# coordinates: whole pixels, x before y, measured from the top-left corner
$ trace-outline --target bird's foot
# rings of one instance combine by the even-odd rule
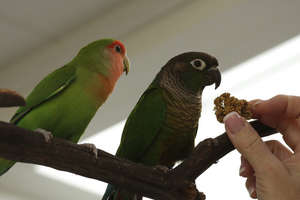
[[[44,136],[45,141],[48,143],[50,143],[50,142],[53,138],[53,136],[51,132],[41,128],[38,128],[33,131],[40,133]]]
[[[206,198],[205,194],[203,192],[199,192],[196,187],[195,183],[190,183],[188,187],[184,188],[181,192],[185,193],[185,195],[187,198],[188,199],[203,200],[207,199]]]
[[[155,168],[153,169],[156,169],[165,173],[167,173],[171,170],[167,167],[162,165],[157,165],[153,167]]]
[[[78,144],[84,147],[85,147],[91,154],[92,152],[95,157],[96,159],[98,156],[98,150],[94,144],[90,143],[85,143],[81,144]]]

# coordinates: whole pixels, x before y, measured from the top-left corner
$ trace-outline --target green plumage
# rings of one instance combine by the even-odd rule
[[[142,163],[149,166],[162,165],[172,168],[175,162],[185,158],[190,154],[194,147],[194,140],[196,136],[201,109],[201,95],[205,86],[216,83],[216,88],[220,83],[220,73],[217,67],[218,63],[216,59],[208,54],[197,52],[189,52],[177,56],[172,59],[163,67],[154,80],[142,95],[127,119],[123,132],[120,145],[116,154],[119,157],[128,159],[135,162]],[[134,199],[134,194],[110,185],[109,185],[103,197],[103,200],[127,200]]]
[[[83,133],[87,126],[99,107],[104,103],[109,93],[95,94],[95,91],[103,91],[104,83],[100,81],[99,76],[110,78],[109,72],[113,58],[107,52],[107,46],[111,45],[116,40],[108,39],[102,39],[94,42],[81,49],[77,56],[69,63],[53,72],[44,78],[33,90],[26,99],[26,106],[19,108],[11,120],[11,122],[22,128],[33,130],[40,128],[51,132],[56,137],[67,139],[73,142],[77,142]],[[15,162],[6,160],[0,158],[0,176],[6,172]]]

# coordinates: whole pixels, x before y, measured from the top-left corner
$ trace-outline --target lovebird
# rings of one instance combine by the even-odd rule
[[[205,87],[215,83],[215,90],[220,85],[221,79],[221,74],[218,68],[218,62],[216,58],[203,52],[187,52],[176,56],[168,61],[162,68],[150,85],[142,95],[127,119],[123,130],[120,144],[116,154],[117,157],[123,158],[149,166],[165,166],[171,169],[176,162],[187,158],[194,148],[194,141],[197,133],[198,125],[202,107],[201,102],[202,93]],[[102,200],[125,200],[140,199],[134,194],[109,184],[103,196]]]
[[[129,61],[127,57],[125,47],[120,41],[112,39],[102,39],[93,42],[82,48],[76,56],[67,64],[51,73],[41,81],[36,86],[26,99],[26,106],[19,108],[11,119],[11,123],[23,128],[31,130],[41,129],[52,133],[54,137],[62,138],[77,143],[86,128],[98,109],[106,100],[113,90],[116,83],[123,72],[129,73]],[[6,172],[15,162],[0,158],[0,176]]]

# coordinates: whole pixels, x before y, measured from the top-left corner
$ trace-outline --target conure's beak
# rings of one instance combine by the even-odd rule
[[[127,56],[125,54],[123,61],[123,63],[124,67],[123,72],[126,72],[126,76],[128,74],[130,66],[130,62]]]
[[[208,71],[209,74],[212,79],[213,82],[210,84],[215,83],[215,88],[216,90],[219,86],[221,82],[221,74],[218,68],[216,67],[211,67]]]

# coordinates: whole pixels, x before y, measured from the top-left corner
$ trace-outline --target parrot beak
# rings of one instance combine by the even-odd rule
[[[128,55],[125,55],[123,61],[123,63],[124,67],[123,72],[126,72],[126,76],[128,74],[130,67],[130,62],[127,56]]]
[[[221,74],[218,68],[217,67],[213,67],[209,69],[208,72],[214,82],[212,83],[215,83],[215,88],[216,90],[219,86],[221,82]]]

